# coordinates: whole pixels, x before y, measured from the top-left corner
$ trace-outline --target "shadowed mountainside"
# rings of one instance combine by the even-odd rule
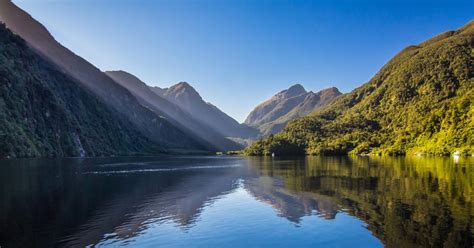
[[[45,27],[35,20],[25,12],[16,6],[11,1],[3,0],[0,3],[0,22],[2,22],[16,34],[22,37],[27,43],[31,47],[45,58],[58,66],[59,70],[71,77],[94,93],[104,102],[122,115],[140,132],[151,140],[159,144],[165,144],[171,148],[180,148],[184,147],[197,148],[203,148],[202,142],[197,140],[189,134],[171,125],[157,114],[143,106],[139,102],[128,90],[116,83],[93,65],[58,43]],[[207,149],[212,150],[213,148],[206,144]]]
[[[150,154],[162,152],[170,148],[199,148],[199,145],[191,140],[184,142],[186,135],[172,126],[166,120],[156,120],[162,124],[160,130],[163,142],[154,142],[144,136],[124,117],[105,104],[91,92],[83,87],[75,80],[61,72],[53,65],[38,55],[28,47],[22,39],[12,33],[1,24],[0,29],[0,157],[47,157],[88,156]],[[180,136],[183,140],[175,139]]]
[[[192,115],[193,117],[210,126],[226,137],[247,138],[256,138],[260,132],[256,129],[239,123],[235,120],[210,103],[204,101],[198,92],[190,85],[186,82],[181,82],[168,88],[151,87],[151,89],[157,94],[173,102]]]
[[[219,132],[212,126],[210,126],[199,119],[195,118],[195,115],[182,109],[175,103],[166,99],[166,98],[155,93],[143,82],[132,74],[122,71],[109,71],[105,73],[118,83],[132,92],[143,105],[158,113],[162,113],[170,119],[174,121],[175,124],[187,129],[196,134],[200,138],[222,151],[242,149],[242,146],[230,140],[225,138],[223,134]]]

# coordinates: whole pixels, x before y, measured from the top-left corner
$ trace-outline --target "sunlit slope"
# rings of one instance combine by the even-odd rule
[[[260,140],[247,150],[247,154],[254,155],[268,154],[274,152],[278,154],[326,154],[367,153],[392,155],[414,153],[448,154],[457,151],[467,154],[474,153],[474,76],[474,21],[459,29],[441,34],[418,45],[407,47],[386,64],[369,82],[347,94],[343,95],[327,106],[314,112],[311,116],[301,118],[290,123],[281,133]]]
[[[341,94],[337,88],[333,87],[316,92],[306,91],[302,85],[296,84],[285,90],[278,93],[266,101],[258,105],[248,116],[245,121],[245,124],[258,128],[261,131],[262,135],[266,135],[278,133],[286,126],[288,122],[299,117],[305,116],[317,109],[327,105],[328,104]]]

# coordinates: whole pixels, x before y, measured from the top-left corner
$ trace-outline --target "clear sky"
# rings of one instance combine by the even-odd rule
[[[316,91],[334,85],[344,92],[348,92],[367,81],[393,56],[406,46],[418,43],[441,32],[460,27],[474,18],[474,0],[464,1],[406,1],[384,0],[362,1],[325,1],[189,0],[14,0],[14,2],[44,24],[61,43],[103,70],[124,70],[134,74],[150,85],[166,87],[180,81],[187,81],[199,91],[205,100],[211,102],[239,121],[243,121],[254,106],[281,90],[299,82],[308,90]]]

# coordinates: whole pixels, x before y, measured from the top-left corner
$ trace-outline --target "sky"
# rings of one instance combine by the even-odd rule
[[[348,92],[368,81],[389,59],[406,46],[419,43],[439,33],[460,27],[474,18],[474,1],[437,1],[353,0],[314,1],[248,0],[14,0],[15,3],[45,25],[58,41],[102,70],[125,70],[137,76],[149,85],[167,87],[181,81],[189,82],[204,98],[240,122],[244,121],[249,112],[258,104],[280,91],[300,82],[307,90],[317,91],[332,86],[338,87],[342,92]]]

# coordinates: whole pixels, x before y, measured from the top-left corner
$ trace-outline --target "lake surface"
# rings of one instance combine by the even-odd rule
[[[455,162],[452,158],[422,158],[310,157],[297,159],[221,157],[148,157],[136,158],[5,160],[0,162],[0,247],[13,247],[95,246],[104,247],[128,246],[135,247],[384,247],[473,247],[473,203],[474,158],[462,158]]]

